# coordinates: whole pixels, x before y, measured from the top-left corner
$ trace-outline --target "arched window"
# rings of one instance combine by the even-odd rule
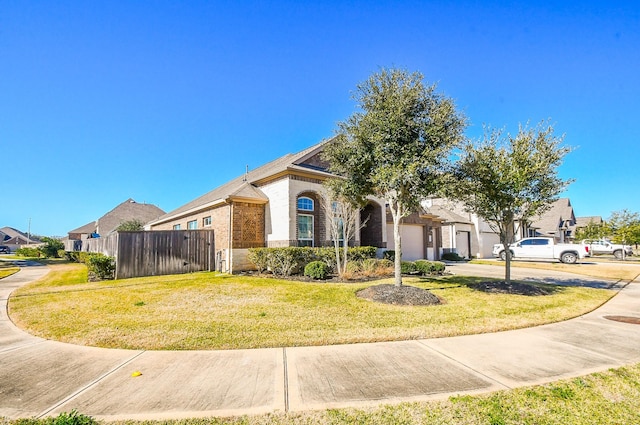
[[[311,198],[306,196],[302,196],[297,199],[297,236],[298,246],[314,246],[315,233],[314,200]]]
[[[311,198],[305,197],[299,197],[297,201],[297,209],[303,211],[314,211],[314,202]]]

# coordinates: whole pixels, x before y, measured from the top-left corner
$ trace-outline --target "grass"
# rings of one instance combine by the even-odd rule
[[[262,415],[221,418],[196,418],[177,420],[149,421],[119,421],[110,423],[120,425],[294,425],[348,424],[367,425],[388,424],[455,425],[459,424],[516,425],[611,425],[640,423],[640,364],[638,364],[548,384],[473,396],[457,396],[441,401],[404,403],[359,409],[352,408],[290,413],[274,413]],[[76,417],[84,421],[69,421],[73,414],[64,413],[55,418],[7,420],[0,419],[0,424],[9,425],[88,425],[100,423],[76,412]]]
[[[0,262],[0,279],[11,275],[19,271],[19,267],[15,267],[10,263]]]
[[[485,293],[472,289],[472,284],[483,279],[453,276],[436,279],[405,279],[405,283],[428,289],[445,301],[443,305],[427,307],[392,306],[370,302],[356,297],[356,290],[381,282],[349,284],[298,282],[266,278],[200,273],[87,283],[86,267],[78,264],[58,264],[42,279],[16,291],[9,300],[9,314],[18,325],[36,336],[78,344],[114,348],[162,350],[199,350],[318,345],[427,338],[480,333],[527,327],[569,319],[595,309],[614,295],[613,291],[573,287],[552,287],[553,295],[534,297]]]
[[[640,268],[635,265],[631,266],[621,266],[622,263],[609,262],[596,264],[584,259],[582,263],[572,264],[557,263],[553,262],[517,261],[512,261],[512,267],[552,270],[589,276],[597,278],[612,279],[617,279],[625,281],[632,281],[640,275]],[[505,267],[504,262],[500,261],[476,259],[471,261],[472,264],[478,264]]]

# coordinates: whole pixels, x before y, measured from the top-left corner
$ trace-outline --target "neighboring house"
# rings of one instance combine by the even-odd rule
[[[576,217],[575,230],[575,231],[586,228],[589,224],[594,224],[600,226],[604,224],[604,221],[601,216],[590,216],[588,217]]]
[[[8,246],[11,251],[14,252],[22,246],[25,245],[34,245],[42,243],[29,235],[14,228],[10,227],[4,227],[0,229],[0,245]]]
[[[441,198],[435,198],[425,201],[426,210],[442,219],[442,246],[443,252],[455,252],[462,257],[492,258],[492,249],[494,244],[500,243],[499,236],[488,223],[476,215],[466,212],[461,203]],[[572,241],[576,226],[576,219],[569,198],[561,198],[552,204],[550,209],[543,214],[532,219],[530,223],[516,222],[514,226],[515,239],[517,240],[527,237],[542,236],[553,237],[559,242],[567,242]]]
[[[298,153],[286,155],[233,180],[174,210],[145,226],[146,230],[213,229],[215,233],[215,243],[217,270],[233,272],[254,268],[246,259],[249,247],[324,246],[332,244],[328,230],[331,218],[322,208],[323,181],[333,176],[327,170],[328,164],[320,158],[325,141]],[[439,222],[426,214],[415,214],[405,219],[403,229],[403,256],[408,259],[427,258],[438,258],[439,250],[435,249],[439,235]],[[361,222],[367,221],[351,243],[355,245],[375,246],[381,249],[393,249],[393,237],[388,238],[386,205],[382,199],[371,198],[360,214]]]
[[[441,227],[442,239],[442,253],[453,252],[464,258],[492,258],[493,245],[499,242],[499,237],[486,222],[474,214],[465,211],[463,204],[442,198],[433,198],[422,203],[427,211],[439,217],[442,221]]]
[[[546,212],[539,216],[532,218],[531,222],[524,228],[521,237],[534,237],[539,236],[552,237],[558,242],[563,243],[572,241],[575,232],[576,220],[575,214],[569,198],[560,198],[552,204]]]
[[[163,210],[153,204],[138,203],[131,198],[120,204],[97,220],[86,224],[78,228],[68,232],[68,240],[65,240],[65,249],[70,250],[81,250],[81,241],[90,238],[105,236],[112,232],[121,224],[128,221],[137,220],[143,223],[147,223],[165,214]]]

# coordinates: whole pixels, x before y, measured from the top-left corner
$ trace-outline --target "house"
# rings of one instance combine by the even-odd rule
[[[500,243],[499,236],[486,221],[474,214],[467,212],[461,203],[442,198],[432,198],[423,203],[427,211],[441,219],[442,247],[443,253],[450,252],[455,252],[462,257],[492,258],[492,249],[494,244]],[[573,238],[577,222],[569,198],[561,198],[554,202],[546,212],[533,218],[528,222],[523,223],[519,221],[514,224],[514,232],[516,240],[528,237],[542,236],[553,237],[559,242],[570,242]]]
[[[23,232],[11,227],[4,227],[0,229],[0,245],[9,247],[10,251],[15,251],[24,245],[36,245],[41,243],[40,241]]]
[[[475,214],[467,212],[462,203],[453,201],[443,198],[432,198],[423,202],[425,209],[441,219],[442,247],[443,253],[454,252],[461,257],[469,259],[474,258],[492,258],[493,245],[499,243],[499,235],[482,219]]]
[[[590,225],[590,224],[594,225],[601,226],[605,223],[601,216],[589,216],[587,217],[576,217],[575,230],[583,229]]]
[[[68,232],[68,238],[65,242],[65,249],[70,250],[80,250],[83,240],[90,238],[98,237],[101,235],[105,236],[112,232],[121,224],[128,221],[137,220],[144,223],[154,220],[166,213],[155,205],[143,203],[138,203],[134,200],[129,198],[95,221],[90,222],[78,228]]]
[[[542,214],[533,218],[523,229],[523,233],[519,236],[524,237],[534,237],[539,236],[552,237],[558,242],[563,243],[572,241],[575,230],[576,222],[574,211],[569,198],[560,198],[554,202],[548,210]]]
[[[297,153],[284,156],[246,173],[145,225],[146,230],[214,229],[217,270],[233,272],[254,268],[246,259],[249,247],[324,246],[331,245],[329,226],[331,218],[322,208],[323,181],[333,176],[327,171],[328,165],[321,156],[325,141]],[[403,226],[403,257],[409,259],[425,258],[438,259],[439,253],[440,223],[432,216],[422,211],[405,218]],[[389,221],[384,200],[371,197],[360,213],[360,222],[365,223],[351,243],[355,245],[375,246],[381,249],[393,249],[393,237],[388,237]]]

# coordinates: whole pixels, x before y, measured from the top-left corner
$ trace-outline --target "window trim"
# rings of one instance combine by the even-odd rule
[[[198,223],[197,220],[192,220],[187,222],[187,229],[190,230],[195,230],[199,227],[197,227]]]
[[[212,223],[211,216],[206,216],[208,217],[203,217],[202,222],[202,226],[205,227],[211,227],[212,225]]]
[[[315,230],[315,216],[312,214],[297,214],[296,233],[297,241],[311,241],[311,247],[315,246],[315,240],[314,236]],[[300,230],[300,217],[311,217],[311,238],[301,237]]]

